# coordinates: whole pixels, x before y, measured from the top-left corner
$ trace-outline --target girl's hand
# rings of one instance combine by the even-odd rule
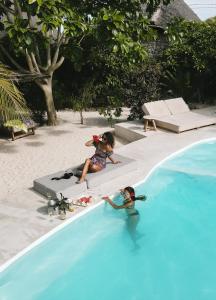
[[[97,143],[99,143],[100,139],[100,137],[96,135],[93,135],[93,141]]]
[[[108,196],[103,196],[102,199],[106,201],[109,201],[110,200]]]
[[[117,161],[113,162],[113,164],[117,164],[122,162],[120,161]]]

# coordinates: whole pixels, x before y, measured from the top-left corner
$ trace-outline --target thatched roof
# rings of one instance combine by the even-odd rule
[[[165,27],[170,22],[172,18],[177,17],[181,17],[189,21],[200,21],[199,17],[198,17],[192,9],[182,0],[175,0],[170,3],[170,4],[166,6],[164,5],[160,5],[156,11],[154,13],[151,18],[152,23],[156,25],[156,26]]]

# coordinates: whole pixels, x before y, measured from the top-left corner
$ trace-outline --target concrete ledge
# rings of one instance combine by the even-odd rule
[[[118,136],[124,139],[129,142],[131,142],[144,138],[146,135],[144,131],[144,123],[141,121],[127,121],[129,122],[124,122],[116,124],[115,125],[115,132],[116,136]]]
[[[80,184],[76,184],[77,178],[78,177],[73,176],[68,179],[53,180],[51,179],[56,177],[58,178],[63,176],[65,172],[66,171],[61,171],[34,180],[33,184],[34,190],[47,197],[47,193],[50,193],[52,197],[56,198],[57,196],[60,192],[66,197],[72,197],[86,192],[87,191],[87,187],[86,182],[84,182]]]
[[[88,173],[86,177],[86,181],[79,184],[75,184],[79,177],[72,176],[68,179],[61,178],[66,172],[68,173],[72,172],[76,175],[76,171],[79,166],[73,167],[66,170],[68,171],[62,171],[51,174],[37,179],[33,181],[34,190],[45,196],[49,193],[52,197],[56,198],[61,192],[66,198],[75,197],[79,195],[87,192],[87,188],[97,187],[98,186],[113,179],[114,178],[120,176],[137,168],[137,161],[133,159],[128,158],[121,155],[114,154],[113,158],[122,162],[118,164],[112,164],[109,160],[105,169],[96,173]],[[52,178],[59,178],[59,180],[52,180]]]

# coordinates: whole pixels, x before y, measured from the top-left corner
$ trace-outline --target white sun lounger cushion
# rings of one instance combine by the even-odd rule
[[[155,120],[158,127],[161,127],[178,133],[181,132],[201,127],[215,124],[216,122],[216,118],[210,117],[189,111],[184,113],[169,116],[157,117]]]
[[[188,106],[183,99],[184,98],[174,98],[176,99],[172,99],[164,100],[164,102],[166,105],[171,114],[174,114],[172,115],[183,113],[191,111],[190,110]]]
[[[150,102],[143,104],[142,108],[144,112],[146,115],[159,116],[164,116],[171,115],[170,110],[169,111],[168,107],[163,100],[159,100],[159,101]]]

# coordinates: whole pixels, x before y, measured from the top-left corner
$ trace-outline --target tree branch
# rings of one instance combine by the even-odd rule
[[[48,44],[47,51],[47,66],[48,68],[51,64],[51,50],[50,39]]]
[[[62,56],[60,59],[55,65],[53,69],[53,71],[57,70],[62,64],[63,63],[65,58]]]
[[[61,45],[57,45],[53,58],[53,59],[51,63],[51,67],[55,67],[54,66],[57,62],[59,54],[60,46]]]
[[[35,52],[37,60],[38,60],[38,64],[42,65],[40,64],[42,64],[39,50],[38,45],[35,45]]]
[[[40,74],[41,73],[36,60],[35,56],[33,52],[30,53],[32,63],[35,70]]]
[[[64,40],[64,34],[60,35],[60,38],[58,38],[58,43],[56,45],[56,49],[52,60],[51,67],[51,68],[55,68],[55,65],[57,62],[59,55],[60,46],[61,46]]]
[[[28,72],[28,70],[27,70],[20,65],[15,61],[4,47],[5,46],[0,45],[0,48],[3,53],[11,62],[19,71],[24,72]]]
[[[32,22],[32,17],[30,12],[28,8],[27,10],[27,14],[29,26],[32,30],[34,27],[34,26]]]
[[[18,14],[21,19],[23,18],[23,14],[18,0],[14,0],[13,3],[14,1],[14,5],[16,13]]]
[[[26,58],[29,69],[33,74],[34,72],[34,68],[32,63],[31,58],[29,54],[27,49],[25,50],[26,56]]]
[[[15,11],[11,9],[4,5],[5,4],[0,3],[0,7],[2,7],[2,8],[5,12],[6,14],[6,12],[10,13],[14,15],[15,13]]]
[[[58,27],[57,39],[57,43],[59,43],[61,38],[61,29],[62,28]]]

